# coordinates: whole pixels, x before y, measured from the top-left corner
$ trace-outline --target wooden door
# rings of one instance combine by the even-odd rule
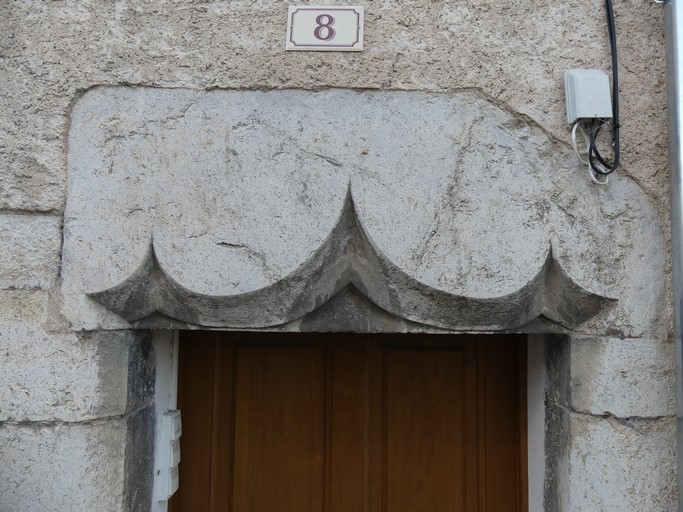
[[[171,503],[171,511],[293,512],[526,512],[525,338],[512,336],[331,335],[216,333],[187,332],[181,335],[179,379],[179,406],[182,412],[183,434],[181,439],[180,488]]]

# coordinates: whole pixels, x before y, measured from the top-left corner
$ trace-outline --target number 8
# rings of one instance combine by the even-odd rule
[[[314,36],[319,40],[328,41],[334,38],[336,34],[335,29],[331,27],[335,22],[335,18],[328,14],[320,14],[316,19],[317,27],[314,32]],[[326,29],[326,34],[324,37],[322,34],[323,29]],[[327,17],[327,21],[323,20]]]

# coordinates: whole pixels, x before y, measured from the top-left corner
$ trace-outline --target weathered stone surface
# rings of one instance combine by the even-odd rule
[[[574,413],[570,418],[571,439],[569,452],[568,479],[563,489],[563,506],[560,510],[570,512],[614,512],[671,511],[677,510],[676,486],[675,427],[675,418],[629,421],[610,418],[605,419]]]
[[[149,505],[153,502],[154,464],[155,447],[154,443],[156,430],[154,407],[150,406],[135,413],[128,418],[127,427],[125,474],[125,495],[127,511],[141,511],[152,510]]]
[[[92,337],[73,334],[49,334],[39,327],[22,324],[2,323],[0,327],[0,359],[3,369],[0,373],[0,421],[50,421],[56,419],[66,421],[77,421],[113,415],[124,414],[127,405],[128,345],[116,340],[109,342],[100,338],[97,344]]]
[[[567,278],[592,292],[619,297],[619,303],[599,317],[617,329],[641,331],[653,326],[655,311],[642,311],[643,286],[649,296],[661,296],[662,246],[654,212],[640,190],[621,180],[606,193],[570,176],[571,155],[531,123],[513,115],[472,92],[447,95],[410,92],[383,93],[344,91],[202,92],[131,88],[100,88],[91,91],[74,106],[70,137],[69,198],[65,220],[64,271],[64,313],[79,328],[127,326],[83,295],[123,284],[142,264],[152,238],[158,260],[169,279],[198,296],[250,294],[284,279],[309,279],[295,274],[332,237],[351,185],[355,210],[373,247],[418,286],[427,285],[438,292],[487,300],[522,291],[544,265],[550,245]],[[618,239],[621,266],[597,265],[592,256],[613,249]],[[568,304],[547,314],[562,324],[562,311],[582,300],[567,298]],[[281,298],[262,305],[274,313],[288,305]],[[516,326],[497,319],[492,308],[489,325]],[[644,251],[651,263],[646,270],[639,265]],[[547,165],[566,172],[546,173]],[[510,299],[508,310],[521,301]],[[604,215],[593,214],[596,203]],[[258,325],[235,321],[234,326]],[[464,322],[462,328],[477,328]]]
[[[56,280],[59,269],[61,241],[60,219],[53,216],[0,214],[0,288],[21,289],[48,289]]]
[[[3,323],[0,327],[0,359],[3,369],[0,373],[0,421],[13,420],[20,421],[61,419],[65,420],[80,419],[92,416],[99,401],[98,384],[98,364],[95,345],[84,344],[77,334],[49,335],[36,326]]]
[[[29,208],[60,208],[64,198],[63,138],[69,106],[77,93],[96,84],[128,84],[199,88],[307,88],[338,87],[448,91],[476,88],[540,123],[556,136],[567,141],[561,75],[569,68],[609,68],[609,52],[602,4],[570,0],[561,3],[532,1],[426,2],[419,0],[384,0],[366,5],[366,51],[357,55],[284,52],[286,2],[248,0],[162,4],[140,0],[87,4],[73,0],[62,2],[3,2],[0,6],[3,90],[0,123],[0,168],[13,171],[3,172],[2,197],[7,206]],[[627,35],[619,40],[622,93],[624,168],[666,209],[666,137],[643,137],[642,133],[661,134],[666,133],[662,8],[647,1],[616,5],[619,32]],[[25,176],[36,168],[42,171],[30,180]]]
[[[27,0],[0,3],[0,209],[60,213],[67,195],[67,135],[71,107],[80,95],[96,85],[128,85],[197,89],[364,89],[459,93],[468,89],[509,111],[553,140],[552,159],[542,158],[535,170],[554,183],[545,197],[550,204],[550,238],[563,269],[585,289],[616,297],[620,303],[581,327],[581,331],[664,340],[671,323],[666,260],[669,214],[662,8],[652,2],[624,2],[615,4],[620,52],[623,166],[607,190],[587,185],[585,171],[568,152],[569,133],[564,121],[563,74],[566,68],[609,68],[609,52],[602,3],[579,1],[469,1],[379,0],[367,4],[366,51],[357,55],[283,52],[286,2],[249,0],[198,2],[187,0],[160,3],[143,0],[100,2]],[[635,443],[634,438],[597,427],[578,431],[571,486],[557,483],[554,496],[560,501],[571,494],[571,511],[628,510],[667,512],[676,509],[669,488],[657,479],[671,468],[674,454],[662,455],[662,444]],[[63,509],[120,510],[126,506],[110,497],[121,492],[122,481],[102,483],[83,468],[82,450],[65,447],[52,435],[34,435],[33,427],[21,428],[0,439],[0,510],[51,510],[62,486],[72,492]],[[23,341],[29,358],[48,355],[52,345],[73,351],[71,360],[57,353],[50,372],[69,374],[73,360],[80,360],[83,347],[64,334],[53,335],[22,323],[43,324],[44,293],[0,291],[0,315],[17,319],[9,334],[21,332],[40,341],[35,351]],[[421,270],[423,278],[438,276],[439,256],[449,258],[450,283],[464,288],[480,277],[504,289],[517,279],[497,281],[496,271],[453,250],[446,236],[435,234],[431,242],[420,240],[426,249]],[[11,276],[2,286],[50,287],[56,277],[30,273],[34,260],[53,261],[55,252],[32,242],[25,262],[9,254],[16,248],[4,246],[0,264],[0,277]],[[99,312],[80,314],[93,305],[72,295],[65,309],[55,286],[48,328],[63,327],[58,310],[78,316],[73,326],[128,326]],[[509,239],[495,237],[495,229],[467,232],[446,217],[441,227],[485,251]],[[549,406],[555,424],[547,456],[562,455],[567,408],[562,400]],[[259,246],[232,247],[218,237],[227,252],[244,252],[244,272],[261,268]],[[500,189],[484,190],[488,180],[502,176],[475,161],[473,178],[489,198]],[[117,373],[116,353],[93,355],[88,347],[86,360],[100,359],[101,371]],[[591,377],[601,392],[595,403],[603,403],[612,392],[604,379],[611,373],[607,367]],[[283,231],[266,266],[278,261],[277,251],[288,249],[291,232]],[[313,205],[329,204],[321,223],[334,217],[334,196],[314,197]],[[102,452],[96,464],[118,465],[124,456]],[[523,236],[510,247],[514,261],[517,252],[530,253]],[[280,267],[267,276],[265,268],[250,277],[265,280],[287,273]],[[3,371],[17,362],[24,354],[14,350],[11,360],[0,360]],[[502,200],[493,213],[505,216],[509,206]],[[630,389],[632,371],[616,379]],[[112,272],[127,276],[128,267],[104,271],[107,280]],[[64,385],[50,373],[44,386]],[[42,377],[45,360],[37,364],[36,387]],[[623,405],[642,411],[641,404],[624,398]],[[176,224],[184,205],[165,220]],[[437,200],[454,196],[436,189],[432,191]],[[397,217],[393,231],[404,230],[403,217]],[[464,205],[462,211],[478,215],[484,211]],[[514,210],[525,191],[508,201]],[[566,460],[557,462],[556,473],[562,474]],[[51,415],[39,405],[35,417]],[[21,455],[8,460],[8,446]],[[55,473],[48,465],[52,461],[64,471]],[[612,364],[612,356],[601,355],[604,364]],[[588,470],[606,465],[598,476]],[[192,266],[206,263],[187,257]],[[8,402],[0,389],[0,404]],[[522,140],[519,130],[510,139]]]
[[[567,277],[549,250],[542,268],[518,290],[502,296],[482,299],[445,292],[424,284],[408,275],[386,258],[370,240],[360,220],[349,188],[343,209],[331,233],[307,261],[287,276],[273,284],[248,293],[224,295],[211,295],[198,293],[177,283],[161,265],[152,242],[148,253],[136,271],[123,282],[107,290],[88,294],[90,298],[132,323],[160,314],[165,318],[207,327],[254,328],[281,326],[310,314],[319,308],[331,305],[335,296],[350,286],[377,308],[382,309],[395,317],[431,327],[457,329],[503,330],[522,326],[543,315],[568,328],[576,327],[610,305],[614,301],[583,290]],[[346,318],[345,330],[364,332],[348,311],[337,319]]]
[[[99,416],[117,416],[139,408],[153,401],[155,368],[152,335],[150,331],[118,331],[108,332],[83,333],[83,340],[94,345],[97,351],[98,383],[98,395],[99,401],[93,413]]]
[[[9,322],[42,324],[47,318],[48,291],[0,290],[0,322],[5,323]]]
[[[673,343],[643,339],[599,339],[574,337],[571,342],[571,402],[574,410],[600,415],[604,414],[613,415],[620,418],[639,417],[655,417],[673,415],[675,411],[674,396],[674,375],[673,368],[674,356]]]
[[[40,426],[0,424],[0,510],[7,512],[39,511],[43,512],[90,511],[124,512],[124,457],[126,429],[124,422],[111,422],[103,424]]]
[[[543,512],[566,512],[562,505],[566,492],[566,488],[570,431],[569,386],[570,379],[569,356],[570,343],[565,336],[546,336],[544,349],[545,367],[544,412],[545,431],[544,446],[545,455],[544,462],[545,476],[544,480],[543,503]],[[533,443],[540,441],[530,438],[528,442]]]
[[[0,152],[0,169],[6,170],[0,174],[0,205],[4,208],[11,210],[46,211],[53,211],[61,207],[63,200],[63,178],[55,164],[60,161],[61,147],[53,142],[36,149],[35,153],[26,153],[18,151],[12,155]]]
[[[0,297],[0,416],[0,421],[80,421],[122,414],[150,398],[153,386],[153,366],[149,361],[149,334],[144,344],[145,334],[135,335],[129,332],[112,332],[96,334],[55,333],[46,331],[41,325],[47,316],[47,294],[43,292],[1,292]],[[142,350],[147,345],[147,354]]]

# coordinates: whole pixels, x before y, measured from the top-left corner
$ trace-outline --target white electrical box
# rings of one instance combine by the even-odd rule
[[[157,481],[155,487],[158,501],[166,501],[178,489],[179,481],[178,465],[181,459],[180,448],[180,438],[182,434],[181,411],[175,410],[166,412],[161,418],[160,429],[157,433],[157,467],[155,473]]]
[[[567,122],[572,125],[579,119],[612,119],[612,112],[609,77],[603,71],[594,69],[573,69],[565,72],[565,92],[567,112]]]

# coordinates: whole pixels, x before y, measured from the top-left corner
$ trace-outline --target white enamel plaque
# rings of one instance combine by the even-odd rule
[[[352,6],[329,6],[321,7],[299,6],[290,6],[288,12],[286,50],[343,51],[363,51],[363,37],[364,7]]]

